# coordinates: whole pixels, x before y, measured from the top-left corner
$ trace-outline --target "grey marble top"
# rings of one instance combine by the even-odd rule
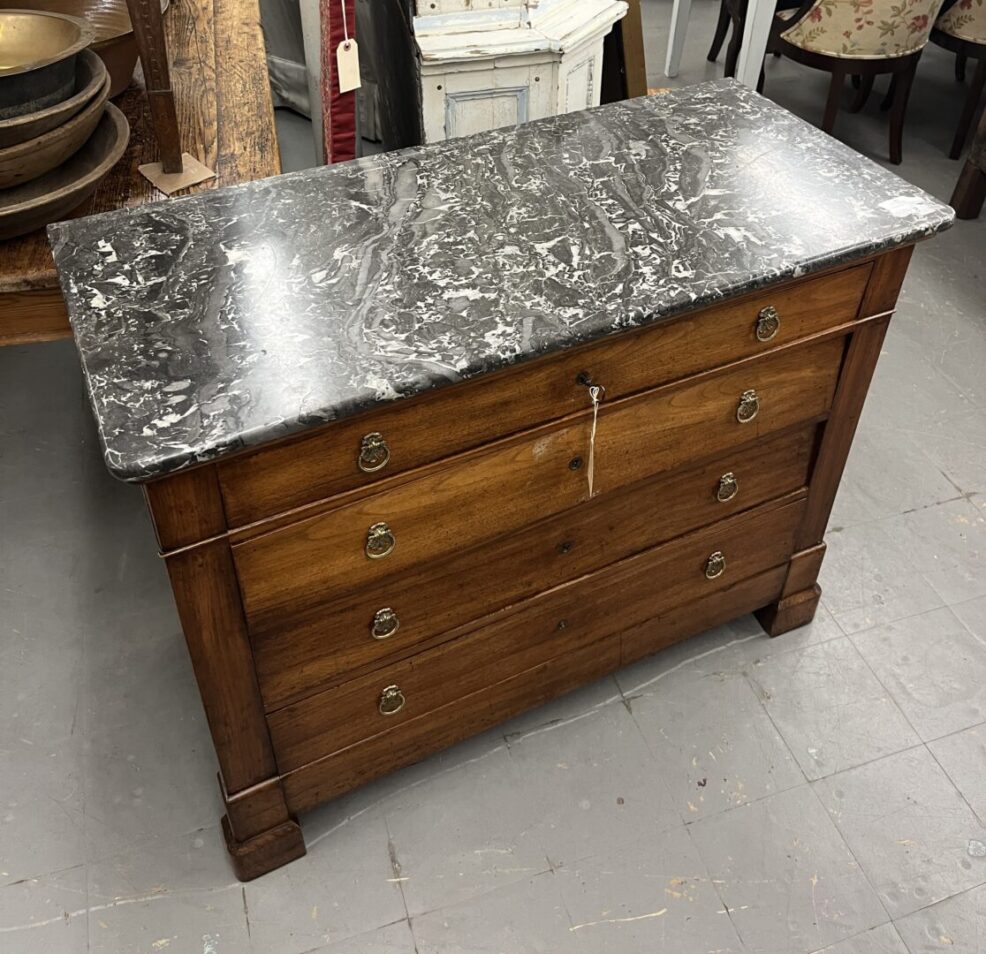
[[[50,235],[109,469],[122,480],[145,480],[518,361],[674,315],[682,310],[928,236],[952,223],[951,209],[739,84],[719,81],[489,133],[54,225]]]

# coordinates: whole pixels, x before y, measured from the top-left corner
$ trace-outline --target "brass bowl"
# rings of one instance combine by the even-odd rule
[[[52,106],[72,95],[74,90],[76,54],[90,44],[94,37],[93,30],[84,20],[51,12],[16,9],[0,11],[0,121]]]
[[[90,50],[82,50],[76,59],[75,93],[63,102],[39,111],[0,121],[0,150],[40,136],[71,119],[101,91],[106,80],[107,71],[100,57]]]
[[[115,98],[130,85],[137,62],[138,52],[126,0],[0,0],[0,10],[14,7],[25,9],[53,11],[85,20],[95,32],[91,47],[103,60],[111,76],[110,98]],[[162,13],[168,9],[169,0],[161,0]]]
[[[18,187],[0,193],[0,239],[7,239],[28,233],[49,223],[65,218],[87,200],[124,154],[129,137],[129,126],[122,112],[108,102],[102,117],[93,135],[67,162],[43,176]]]
[[[39,177],[60,165],[81,148],[90,137],[101,119],[109,92],[109,76],[104,74],[104,83],[99,92],[80,112],[66,122],[36,138],[0,150],[0,190],[12,188]]]

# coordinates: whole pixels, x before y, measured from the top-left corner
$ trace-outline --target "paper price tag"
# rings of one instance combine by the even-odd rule
[[[337,68],[340,93],[344,93],[360,88],[361,84],[359,64],[359,54],[357,41],[351,38],[341,41],[337,48]]]

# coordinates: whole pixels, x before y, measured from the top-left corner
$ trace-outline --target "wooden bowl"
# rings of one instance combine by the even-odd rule
[[[107,72],[102,60],[92,50],[82,50],[76,59],[75,93],[67,99],[51,107],[5,120],[0,120],[0,149],[33,139],[66,122],[76,114],[100,92],[106,80]]]
[[[125,152],[129,136],[129,126],[122,112],[108,102],[101,120],[89,140],[66,163],[43,176],[0,194],[0,239],[7,239],[28,233],[49,223],[65,218],[87,200]]]
[[[94,40],[94,32],[83,19],[48,11],[17,9],[0,9],[0,119],[7,119],[51,106],[72,95],[75,82],[75,60],[77,53]]]
[[[115,98],[129,86],[137,63],[138,51],[127,6],[126,0],[0,0],[0,9],[17,7],[23,9],[55,11],[85,20],[95,32],[91,47],[103,60],[111,76],[110,98]],[[166,11],[170,0],[160,0],[162,12]]]
[[[80,111],[66,122],[36,138],[0,150],[0,190],[12,188],[39,177],[60,165],[81,148],[93,133],[101,118],[109,95],[109,75],[104,75],[103,85],[94,98]]]

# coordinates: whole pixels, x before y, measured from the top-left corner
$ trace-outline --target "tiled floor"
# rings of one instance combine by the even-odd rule
[[[749,618],[702,636],[327,806],[303,819],[310,853],[299,862],[245,886],[235,882],[221,844],[211,747],[167,584],[138,492],[113,481],[102,468],[70,343],[0,350],[0,946],[1,954],[403,954],[528,952],[722,954],[984,954],[986,939],[986,221],[966,223],[918,250],[881,362],[829,532],[822,610],[812,626],[770,642]],[[905,145],[903,174],[946,199],[958,169],[944,155],[960,105],[949,58],[932,49],[922,63]],[[768,63],[768,92],[812,120],[821,112],[824,78],[789,63]],[[704,60],[714,6],[697,0],[682,82],[716,73]],[[854,145],[885,155],[885,122],[874,104],[860,116],[841,116],[839,131]],[[659,85],[668,6],[646,4],[652,84]]]

